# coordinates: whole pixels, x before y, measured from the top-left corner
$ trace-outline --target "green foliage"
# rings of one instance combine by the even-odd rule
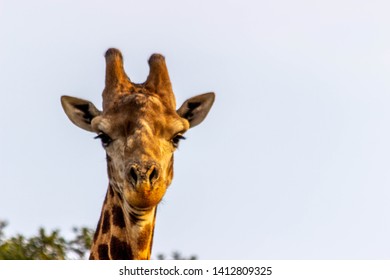
[[[0,260],[53,260],[76,259],[84,259],[88,258],[89,252],[93,239],[94,231],[85,227],[77,228],[73,228],[74,237],[72,239],[68,240],[61,236],[59,230],[55,230],[48,232],[43,228],[39,228],[37,235],[28,238],[22,235],[18,234],[12,237],[6,238],[4,231],[7,225],[5,221],[0,221]],[[158,260],[164,260],[168,259],[177,260],[194,260],[198,258],[194,255],[189,256],[191,257],[184,257],[180,252],[173,252],[170,258],[163,254],[156,255]]]
[[[68,251],[73,253],[77,255],[78,259],[84,259],[88,257],[89,255],[89,250],[92,244],[94,234],[94,230],[84,227],[78,228],[74,227],[73,230],[75,237],[74,239],[67,242]]]
[[[53,260],[76,259],[86,259],[93,237],[93,231],[86,228],[74,228],[73,231],[75,236],[72,240],[67,240],[61,236],[59,230],[54,230],[48,233],[44,228],[40,228],[37,235],[29,238],[19,234],[13,237],[5,238],[4,228],[6,227],[7,223],[0,220],[0,260]]]
[[[188,257],[183,256],[181,253],[176,251],[172,253],[171,258],[166,257],[166,255],[162,254],[158,254],[157,257],[158,260],[169,260],[167,259],[176,260],[195,260],[198,258],[194,255],[192,255]]]

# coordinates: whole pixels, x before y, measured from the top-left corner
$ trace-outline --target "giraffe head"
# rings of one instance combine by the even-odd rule
[[[103,111],[98,110],[90,101],[68,96],[61,96],[61,102],[64,110],[69,119],[77,126],[85,130],[96,133],[106,151],[109,180],[111,186],[122,200],[124,204],[137,209],[148,209],[154,207],[160,202],[172,180],[173,174],[173,154],[186,131],[202,122],[207,115],[214,101],[214,93],[207,93],[193,97],[184,102],[182,106],[176,110],[176,102],[172,89],[164,57],[158,54],[152,55],[149,60],[150,72],[146,81],[141,84],[132,83],[124,71],[122,55],[118,49],[110,49],[105,53],[106,63],[106,71],[105,88],[103,92]]]

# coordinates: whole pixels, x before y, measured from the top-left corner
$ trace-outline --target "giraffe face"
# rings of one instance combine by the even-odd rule
[[[175,110],[165,107],[158,95],[147,95],[140,93],[122,96],[115,107],[112,107],[92,120],[91,125],[93,130],[101,140],[107,155],[107,162],[110,184],[131,206],[139,208],[147,208],[155,206],[162,198],[173,177],[173,154],[184,134],[189,128],[189,123],[186,119],[179,116]]]
[[[107,155],[108,172],[110,184],[126,204],[132,207],[147,209],[155,206],[160,202],[172,180],[173,174],[173,154],[185,132],[203,121],[207,115],[214,101],[214,93],[208,93],[189,98],[177,111],[175,98],[172,89],[164,57],[156,54],[149,59],[150,72],[145,84],[133,84],[124,72],[122,55],[117,49],[109,49],[106,53],[106,84],[103,94],[103,111],[98,110],[90,101],[68,96],[62,96],[61,101],[64,111],[72,122],[80,128],[97,134],[96,138],[100,138]]]

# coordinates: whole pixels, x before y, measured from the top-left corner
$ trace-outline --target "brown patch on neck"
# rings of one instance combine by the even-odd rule
[[[110,220],[111,216],[108,210],[105,210],[104,212],[102,225],[101,228],[101,233],[104,234],[108,232],[110,230],[111,226]]]
[[[120,260],[125,260],[134,259],[133,253],[131,248],[127,242],[123,241],[122,241],[118,238],[112,235],[109,246],[110,248],[110,253],[111,259]]]
[[[118,205],[114,205],[112,209],[113,220],[113,224],[118,227],[122,229],[126,227],[125,219],[122,207]]]

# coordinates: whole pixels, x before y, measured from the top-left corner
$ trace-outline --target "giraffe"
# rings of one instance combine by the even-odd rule
[[[118,49],[110,48],[105,53],[106,66],[105,85],[102,96],[104,102],[100,112],[91,101],[69,96],[61,96],[61,103],[65,113],[72,123],[83,129],[96,134],[106,152],[108,187],[90,252],[90,259],[150,259],[157,208],[173,178],[173,169],[174,153],[187,130],[201,123],[206,117],[214,102],[215,94],[211,92],[195,96],[187,100],[176,111],[176,103],[164,57],[159,54],[153,54],[148,61],[150,70],[146,82],[139,84],[133,83],[125,73],[122,54]]]

